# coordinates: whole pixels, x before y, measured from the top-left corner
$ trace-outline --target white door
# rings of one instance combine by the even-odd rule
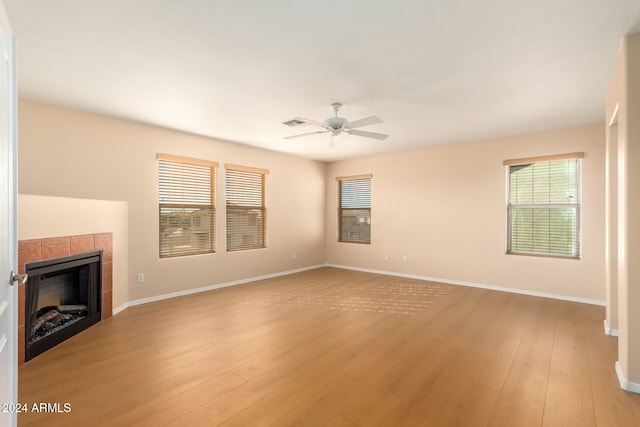
[[[17,191],[16,184],[17,180],[16,127],[16,98],[14,64],[14,45],[13,36],[3,4],[0,2],[0,406],[0,426],[13,426],[17,425],[14,405],[17,401],[17,283],[12,283],[11,273],[17,266],[17,234],[16,223]]]

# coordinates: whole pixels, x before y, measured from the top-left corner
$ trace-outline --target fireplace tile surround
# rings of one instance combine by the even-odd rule
[[[18,267],[20,275],[25,273],[25,264],[48,259],[69,256],[97,250],[103,250],[102,305],[102,320],[112,316],[112,297],[113,257],[112,233],[100,233],[96,234],[90,234],[26,240],[18,241]],[[18,292],[18,361],[19,365],[23,365],[25,357],[25,286],[20,284]]]

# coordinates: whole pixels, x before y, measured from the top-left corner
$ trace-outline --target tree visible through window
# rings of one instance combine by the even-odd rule
[[[190,255],[215,252],[215,170],[218,164],[214,162],[162,154],[158,154],[159,174],[159,254],[161,258]]]
[[[371,243],[371,175],[360,175],[362,176],[344,177],[337,178],[339,185],[338,229],[340,242],[363,243]]]
[[[504,161],[508,168],[507,253],[531,254],[580,258],[580,170],[582,153],[528,159]]]

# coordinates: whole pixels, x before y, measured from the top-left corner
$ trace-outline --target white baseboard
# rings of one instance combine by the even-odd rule
[[[640,393],[640,383],[635,383],[628,380],[624,375],[619,361],[615,361],[615,368],[620,385],[621,388],[627,391],[636,393]]]
[[[604,319],[604,330],[606,335],[617,337],[619,336],[618,330],[610,328],[608,323],[607,319]]]
[[[455,285],[479,288],[504,292],[555,299],[573,302],[584,303],[594,305],[605,306],[605,301],[566,296],[555,294],[498,286],[481,284],[472,282],[461,281],[387,271],[362,268],[333,264],[319,264],[298,269],[243,279],[235,281],[175,292],[131,301],[114,308],[113,315],[116,315],[127,308],[143,304],[222,288],[288,275],[324,267],[329,267],[400,277],[437,282]],[[617,336],[617,330],[610,330],[612,335]],[[606,325],[605,332],[607,332]]]
[[[606,302],[602,300],[596,300],[555,294],[528,290],[513,288],[462,281],[453,280],[417,275],[362,268],[345,266],[333,264],[327,264],[328,267],[331,267],[364,272],[400,277],[451,284],[455,285],[485,289],[519,294],[560,300],[601,306],[605,306]]]
[[[213,285],[165,294],[131,301],[121,305],[113,309],[113,315],[116,315],[127,308],[152,302],[198,293],[205,292],[217,289],[248,283],[297,273],[324,267],[327,265],[325,264],[320,264],[287,271],[254,277]]]

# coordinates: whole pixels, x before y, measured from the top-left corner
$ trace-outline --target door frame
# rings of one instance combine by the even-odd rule
[[[18,167],[17,136],[17,88],[15,50],[15,39],[3,4],[0,0],[0,22],[1,42],[4,48],[0,60],[6,60],[7,81],[0,84],[6,84],[7,129],[6,134],[2,139],[6,146],[7,157],[4,171],[6,182],[6,200],[1,203],[0,208],[7,209],[5,213],[7,220],[5,249],[7,258],[0,269],[0,273],[4,276],[0,281],[0,286],[7,286],[7,312],[9,321],[6,333],[7,341],[5,345],[7,353],[7,365],[0,367],[3,371],[3,378],[0,383],[7,401],[2,403],[13,404],[17,403],[18,363],[18,344],[17,340],[18,310],[18,284],[10,284],[10,274],[11,270],[17,271],[17,171]],[[17,411],[0,412],[0,420],[7,426],[12,427],[17,425]]]

